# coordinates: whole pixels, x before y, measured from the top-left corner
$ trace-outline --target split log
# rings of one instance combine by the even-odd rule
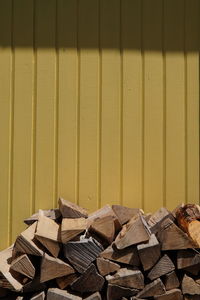
[[[43,216],[39,216],[38,223],[37,221],[37,226],[35,234],[35,238],[40,237],[51,240],[51,241],[55,241],[55,242],[59,241],[59,226],[56,222],[52,220],[47,217]]]
[[[35,234],[37,223],[38,222],[36,222],[31,225],[17,237],[14,247],[14,250],[21,253],[29,254],[38,256],[42,256],[44,251],[35,238]]]
[[[200,264],[196,264],[196,265],[189,267],[185,268],[184,270],[185,272],[190,274],[194,276],[198,275],[200,271]]]
[[[61,214],[59,209],[51,209],[49,210],[42,210],[42,214],[47,217],[53,220],[58,220],[60,218]],[[24,220],[24,223],[28,225],[30,225],[34,223],[36,220],[37,222],[40,214],[39,210],[38,212],[34,214],[30,217]]]
[[[182,269],[193,266],[200,264],[200,254],[194,250],[190,249],[186,250],[181,250],[177,252],[177,267],[178,269]]]
[[[182,300],[183,298],[183,296],[180,290],[178,289],[175,289],[168,291],[164,294],[163,295],[155,296],[154,297],[155,300]]]
[[[64,219],[65,218],[79,218],[84,217],[82,218],[87,218],[88,215],[87,210],[77,205],[76,204],[62,198],[60,198],[59,201],[59,209]]]
[[[165,219],[162,223],[160,227],[159,231],[157,235],[159,242],[160,240],[161,246],[161,250],[165,251],[168,250],[178,250],[182,249],[195,248],[196,244],[189,238],[187,234],[182,231],[178,226],[176,226],[174,222],[169,219]]]
[[[171,212],[166,209],[167,208],[162,207],[153,214],[148,221],[148,224],[150,228],[152,233],[156,234],[158,231],[161,223],[167,218],[172,219],[170,220],[174,221],[174,217]]]
[[[179,287],[180,283],[179,284],[179,280],[175,272],[173,271],[169,273],[165,275],[164,274],[163,282],[165,286],[166,290],[171,290]]]
[[[161,249],[161,247],[155,235],[153,234],[152,234],[148,242],[141,244],[138,245],[137,248],[140,259],[143,267],[144,271],[146,271],[152,268],[159,259],[161,254],[160,247]]]
[[[68,264],[57,258],[52,257],[45,253],[42,259],[41,265],[40,282],[42,283],[58,277],[62,277],[62,276],[71,274],[75,272],[73,268]]]
[[[184,206],[179,208],[176,213],[176,217],[179,225],[191,238],[197,246],[197,248],[200,248],[200,206],[198,205],[192,204],[188,204]]]
[[[73,283],[78,277],[77,273],[74,273],[69,275],[56,278],[56,282],[58,286],[60,289],[64,289]]]
[[[152,282],[146,285],[143,290],[139,292],[136,296],[138,298],[145,298],[152,297],[157,295],[161,295],[165,293],[165,288],[161,280],[159,279],[157,279]]]
[[[157,263],[151,270],[148,274],[148,278],[153,281],[153,280],[158,278],[166,274],[175,270],[175,267],[173,263],[166,253]]]
[[[194,280],[190,277],[185,274],[182,281],[182,292],[185,296],[185,294],[194,295],[199,295],[200,298],[200,285],[195,282],[195,280]]]
[[[103,216],[105,217],[97,218],[94,220],[89,228],[89,232],[92,233],[96,234],[96,235],[110,244],[113,242],[115,235],[115,230],[114,217],[112,216]]]
[[[88,292],[96,292],[101,290],[104,284],[104,278],[98,273],[94,264],[91,264],[88,268],[78,279],[74,281],[71,285],[72,290],[73,290],[82,294]]]
[[[113,275],[107,275],[106,278],[109,284],[113,284],[119,286],[120,286],[137,289],[138,291],[144,288],[144,277],[140,270],[133,270],[125,268],[121,268]]]
[[[105,276],[111,273],[113,273],[119,270],[120,269],[120,265],[109,260],[100,257],[96,259],[96,262],[98,270],[100,274],[100,275]]]
[[[123,296],[126,297],[130,297],[136,294],[138,290],[133,289],[120,286],[119,286],[112,284],[108,284],[107,291],[107,299],[112,300],[120,300]]]
[[[71,241],[64,245],[64,255],[78,272],[81,273],[85,272],[88,267],[99,255],[103,250],[103,247],[94,239],[90,237],[89,239],[84,239],[80,241]]]
[[[135,247],[129,247],[125,249],[119,250],[118,250],[114,244],[108,247],[102,252],[100,254],[101,257],[117,262],[123,263],[126,264],[133,266],[139,266],[140,264],[139,256],[138,255],[137,248]]]
[[[44,300],[45,298],[45,294],[43,290],[42,292],[38,293],[31,298],[30,300]]]
[[[76,219],[70,218],[63,218],[61,228],[61,239],[62,243],[66,243],[71,240],[75,237],[79,235],[81,233],[86,230],[87,226],[87,219],[83,218],[74,218]]]
[[[94,293],[88,297],[83,300],[101,300],[102,299],[100,294],[101,293],[97,292],[95,293]]]
[[[58,257],[60,250],[60,244],[56,241],[51,240],[44,237],[38,236],[37,235],[37,239],[41,244],[41,245],[47,249],[51,255],[55,257],[55,258]]]
[[[20,256],[11,262],[10,270],[13,270],[19,273],[24,275],[29,278],[33,279],[35,275],[35,269],[32,263],[29,258],[26,254]]]
[[[129,208],[124,206],[118,205],[112,205],[112,208],[118,219],[121,224],[122,225],[123,225],[129,221],[132,217],[140,213],[143,213],[141,209],[135,208]]]
[[[146,222],[141,215],[135,215],[125,226],[124,224],[122,229],[118,235],[115,240],[115,244],[118,249],[123,249],[128,247],[132,245],[134,245],[145,242],[149,240],[151,234],[147,225]]]
[[[47,294],[47,300],[82,300],[82,298],[78,296],[71,294],[64,290],[61,290],[57,288],[49,288]]]

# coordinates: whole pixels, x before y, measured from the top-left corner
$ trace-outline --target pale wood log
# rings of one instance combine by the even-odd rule
[[[49,251],[52,256],[57,257],[58,257],[60,250],[60,244],[56,241],[51,240],[47,238],[39,236],[36,237],[39,242]]]
[[[71,285],[72,290],[73,290],[82,294],[88,292],[94,292],[101,291],[102,288],[104,284],[104,278],[98,273],[94,264],[91,264],[88,268],[78,279],[74,281]]]
[[[61,290],[57,288],[49,288],[47,292],[47,300],[82,300],[82,298],[78,296],[71,294],[68,292],[64,290]]]
[[[139,290],[143,289],[144,287],[144,277],[140,270],[133,270],[125,268],[121,268],[113,275],[107,275],[106,278],[109,284],[112,284],[125,287],[132,288]]]
[[[175,272],[173,271],[169,273],[165,275],[164,274],[163,281],[163,282],[165,286],[166,290],[171,290],[179,287],[180,283],[178,278]]]
[[[138,298],[146,298],[164,294],[166,291],[164,286],[161,280],[159,279],[157,279],[152,282],[146,285],[143,290],[139,292],[136,296]]]
[[[164,256],[160,258],[160,259],[156,264],[151,270],[148,274],[148,278],[153,281],[153,280],[158,278],[166,274],[175,270],[175,267],[173,263],[166,253]]]
[[[157,233],[159,229],[161,223],[167,218],[172,219],[173,222],[174,220],[174,218],[171,212],[165,208],[163,207],[162,207],[153,214],[151,216],[149,220],[148,219],[148,224],[150,227],[152,233]]]
[[[66,243],[71,240],[78,235],[86,230],[87,226],[87,219],[83,218],[74,218],[76,219],[70,218],[64,218],[62,219],[61,232],[61,239],[62,243]]]
[[[44,254],[43,258],[42,258],[40,274],[40,282],[42,282],[42,283],[58,277],[62,277],[62,276],[71,274],[75,272],[73,268],[68,264],[57,258],[52,257],[47,254]]]
[[[11,262],[10,270],[13,270],[19,273],[24,275],[29,278],[33,279],[35,275],[35,269],[32,263],[29,258],[26,254],[20,256]]]
[[[155,296],[154,297],[155,300],[183,300],[183,296],[181,292],[181,290],[177,289],[173,289],[169,291],[168,291],[164,294],[163,295]]]
[[[103,276],[107,275],[111,273],[113,273],[119,270],[120,269],[120,265],[109,260],[100,257],[96,259],[96,262],[99,273]]]
[[[55,221],[50,219],[47,217],[41,215],[38,220],[35,235],[36,239],[38,237],[40,237],[51,240],[57,242],[59,241],[59,226]]]
[[[45,294],[43,290],[42,292],[40,292],[33,296],[30,300],[44,300],[45,298]]]
[[[125,224],[115,240],[115,244],[118,249],[123,249],[128,247],[132,245],[134,245],[148,241],[150,238],[150,232],[146,222],[141,215],[136,215],[126,224]]]
[[[77,205],[76,204],[62,198],[60,198],[59,201],[59,209],[64,219],[65,218],[79,218],[84,217],[82,218],[87,218],[88,215],[87,210]]]
[[[143,267],[144,271],[146,271],[152,268],[159,259],[161,254],[160,247],[161,249],[161,247],[155,235],[153,234],[152,233],[148,242],[140,244],[137,247],[139,256]]]
[[[74,273],[69,275],[56,278],[56,282],[58,286],[60,289],[64,289],[74,282],[78,277],[77,273]]]
[[[94,293],[88,297],[86,298],[83,299],[85,300],[101,300],[102,299],[101,296],[99,292],[96,292]]]
[[[110,245],[113,241],[115,236],[115,230],[114,217],[112,216],[103,216],[105,217],[97,218],[94,220],[89,228],[89,232],[94,233],[99,237],[104,240],[108,242]]]
[[[117,205],[112,205],[112,208],[118,219],[121,224],[122,225],[123,225],[129,221],[133,216],[139,213],[143,213],[142,210],[141,210],[137,208],[130,208],[125,206]]]
[[[85,239],[78,241],[71,241],[64,245],[64,255],[78,272],[81,273],[85,272],[88,267],[99,255],[103,250],[103,247],[94,239],[90,237],[89,239]]]
[[[136,294],[138,290],[124,287],[112,284],[108,284],[107,291],[107,299],[112,300],[118,300],[122,298],[123,297],[130,297]]]
[[[48,210],[42,210],[42,214],[47,217],[53,220],[58,220],[60,218],[61,214],[59,210],[60,209],[52,209]],[[36,220],[37,222],[40,214],[39,210],[38,212],[37,212],[30,217],[24,220],[24,223],[28,225],[30,225],[34,223]]]
[[[200,295],[200,285],[196,283],[194,279],[190,277],[185,274],[183,278],[181,286],[182,288],[182,292],[183,294],[196,295]]]

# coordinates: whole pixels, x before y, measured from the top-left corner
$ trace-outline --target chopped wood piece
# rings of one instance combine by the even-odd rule
[[[101,258],[97,258],[97,260],[96,261],[98,270],[101,275],[104,276],[109,274],[115,272],[120,269],[120,265],[118,265],[118,264],[111,261],[107,259]]]
[[[31,225],[17,237],[14,248],[14,250],[22,253],[34,255],[38,256],[42,256],[43,254],[42,248],[39,245],[39,244],[35,238],[35,234],[37,223],[38,222],[36,222]]]
[[[189,250],[181,250],[177,252],[177,268],[180,269],[181,269],[193,266],[199,264],[200,264],[200,254],[197,252],[191,249],[187,249]]]
[[[180,283],[179,284],[179,280],[175,272],[173,271],[169,273],[165,275],[164,274],[163,282],[165,286],[166,290],[171,290],[179,287]]]
[[[135,215],[125,226],[124,224],[122,229],[118,235],[115,240],[115,244],[118,249],[123,249],[129,246],[138,244],[144,242],[148,241],[150,238],[150,232],[146,223],[146,222],[141,215]]]
[[[62,219],[61,232],[61,239],[62,243],[66,243],[71,240],[75,237],[81,233],[86,230],[87,226],[87,219],[83,218],[74,218],[76,219],[70,218],[64,218]]]
[[[182,292],[183,294],[196,295],[200,295],[200,285],[195,282],[195,280],[194,280],[190,277],[185,274],[182,281]]]
[[[189,238],[187,234],[183,232],[180,228],[176,226],[174,222],[169,219],[167,219],[162,222],[162,224],[158,233],[158,240],[160,241],[161,245],[161,250],[165,251],[168,250],[177,250],[191,248],[195,248],[196,246],[194,242]]]
[[[161,223],[167,218],[171,219],[173,222],[174,218],[171,212],[166,209],[167,208],[162,207],[153,214],[148,221],[148,226],[149,224],[152,233],[157,233],[159,229]]]
[[[182,300],[183,298],[183,296],[180,290],[178,289],[175,289],[168,291],[164,294],[163,295],[155,296],[154,297],[155,300]]]
[[[148,242],[141,244],[140,244],[137,246],[138,252],[141,262],[143,266],[144,271],[146,271],[152,268],[158,260],[160,257],[161,253],[160,249],[160,245],[155,235],[153,234],[152,233]]]
[[[112,284],[108,284],[107,291],[107,299],[112,300],[120,300],[123,296],[128,297],[132,296],[136,294],[138,290],[133,289],[120,286],[119,286]]]
[[[42,292],[38,293],[31,298],[30,300],[44,300],[45,298],[45,294],[43,290]]]
[[[21,291],[22,289],[22,284],[15,279],[10,272],[10,267],[9,260],[11,260],[13,247],[12,246],[0,252],[0,287],[10,289],[14,291]]]
[[[71,284],[71,289],[82,294],[88,292],[96,292],[101,290],[105,281],[103,277],[98,273],[94,264],[91,264],[87,270],[76,280]]]
[[[88,297],[83,300],[101,300],[102,299],[100,294],[101,293],[97,292],[95,293],[94,293]]]
[[[57,284],[60,289],[64,289],[74,282],[78,277],[79,276],[75,273],[69,275],[56,278],[56,280]]]
[[[42,210],[43,215],[53,220],[58,220],[61,215],[60,211],[58,210],[60,209],[51,209],[49,210]],[[40,214],[39,211],[38,212],[34,214],[30,217],[24,220],[24,223],[28,225],[30,225],[34,223],[36,221],[38,221],[39,215]]]
[[[79,218],[84,217],[82,218],[87,218],[88,215],[87,210],[77,205],[76,204],[62,198],[60,198],[59,201],[59,209],[64,219],[65,218]]]
[[[139,209],[137,208],[129,208],[124,206],[118,205],[112,205],[112,208],[118,219],[121,224],[122,225],[123,225],[128,222],[131,218],[137,214],[143,212]]]
[[[95,234],[104,240],[105,240],[110,244],[114,240],[115,234],[115,230],[114,217],[112,216],[103,216],[105,217],[97,218],[92,222],[92,223],[89,229],[90,232]]]
[[[103,247],[94,239],[90,237],[89,239],[84,239],[80,241],[73,241],[69,242],[65,245],[64,246],[64,255],[70,262],[78,272],[83,273],[88,267],[97,257],[103,250]]]
[[[27,277],[32,279],[35,275],[35,269],[29,258],[26,254],[20,256],[19,257],[12,261],[10,268],[10,269],[15,271],[26,276]]]
[[[39,242],[49,251],[52,256],[57,257],[58,257],[60,250],[60,244],[56,241],[51,240],[44,237],[36,236],[38,237],[36,237]]]
[[[140,270],[133,270],[125,268],[121,268],[121,269],[117,271],[118,272],[113,275],[107,275],[106,278],[109,284],[112,284],[125,287],[132,288],[139,290],[144,288],[144,277]]]
[[[152,282],[146,285],[143,290],[139,292],[136,296],[138,298],[145,298],[152,297],[157,295],[161,295],[165,293],[165,288],[161,280],[159,279],[157,279]]]
[[[138,255],[137,248],[133,246],[134,247],[129,247],[125,249],[119,250],[118,250],[114,244],[108,247],[102,252],[100,254],[101,257],[114,261],[119,262],[130,265],[135,266],[139,266],[140,264],[139,256]]]
[[[173,263],[166,253],[157,263],[148,274],[148,278],[151,280],[157,279],[158,278],[174,270],[175,268],[174,264]]]
[[[78,296],[71,294],[64,290],[61,290],[57,288],[49,288],[47,294],[47,300],[82,300],[82,298]]]
[[[41,268],[40,281],[43,282],[45,282],[58,277],[62,277],[62,276],[71,274],[75,272],[73,268],[68,264],[57,258],[54,258],[48,255],[49,254],[44,254],[43,259],[42,257]]]
[[[55,221],[50,219],[47,217],[43,216],[39,216],[39,218],[37,224],[37,228],[35,234],[36,239],[38,235],[38,237],[40,237],[51,240],[56,242],[59,241],[59,226]]]

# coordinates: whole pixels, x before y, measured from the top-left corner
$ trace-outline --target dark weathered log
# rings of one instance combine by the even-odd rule
[[[157,279],[152,282],[146,285],[143,290],[139,292],[136,296],[138,297],[136,298],[146,298],[164,294],[166,291],[164,286],[161,280],[159,279]]]
[[[164,276],[163,281],[163,282],[165,286],[166,290],[171,290],[179,287],[180,283],[178,278],[175,272],[173,271],[169,273]]]
[[[42,214],[47,217],[53,220],[58,220],[60,218],[61,214],[59,209],[51,209],[49,210],[42,210]],[[41,216],[41,212],[39,210],[38,212],[34,214],[30,217],[24,220],[24,223],[28,225],[30,225],[34,223],[36,220],[37,222],[40,214]]]
[[[199,284],[195,282],[195,280],[185,274],[183,278],[181,288],[182,286],[182,292],[185,296],[185,294],[192,295],[199,295],[200,298],[200,286]]]
[[[124,287],[112,284],[108,284],[107,291],[107,299],[112,300],[119,300],[123,297],[130,297],[136,294],[138,290]]]
[[[65,218],[79,218],[84,217],[82,218],[87,218],[88,215],[87,210],[77,205],[76,204],[62,198],[60,198],[59,201],[59,209],[64,219]]]
[[[35,275],[35,269],[29,258],[26,254],[24,254],[20,256],[11,262],[10,270],[14,270],[15,271],[26,276],[27,277],[32,279]]]
[[[61,232],[61,239],[62,243],[66,243],[86,230],[87,226],[87,219],[83,218],[64,218],[62,219]]]
[[[157,263],[151,270],[148,274],[148,278],[151,280],[157,279],[158,278],[170,272],[175,270],[175,266],[174,265],[170,258],[169,258],[167,254],[165,254]]]
[[[152,233],[157,233],[159,229],[161,223],[167,218],[171,219],[173,222],[174,218],[174,217],[171,212],[166,209],[167,208],[162,207],[153,214],[151,216],[149,220],[148,219],[148,224],[150,227]]]
[[[136,208],[129,208],[124,206],[118,205],[112,205],[112,208],[114,212],[118,218],[118,219],[122,226],[123,225],[129,221],[132,217],[139,213],[143,213],[142,212],[140,209]]]
[[[51,255],[55,257],[58,257],[60,250],[60,243],[59,243],[56,241],[51,240],[44,237],[37,236],[37,241],[39,241],[42,245],[42,246],[46,248],[45,251],[48,250]]]
[[[82,300],[82,298],[78,296],[71,294],[68,292],[64,290],[61,290],[57,288],[49,288],[47,294],[47,300]]]
[[[38,236],[47,239],[57,242],[59,241],[59,226],[55,221],[50,219],[47,217],[40,215],[37,224],[37,226],[35,234],[36,239],[37,237]]]
[[[40,278],[40,282],[45,282],[58,277],[62,277],[62,276],[71,274],[75,272],[73,268],[68,264],[57,258],[52,257],[45,253],[42,259],[41,266]]]
[[[98,270],[101,275],[104,276],[109,274],[115,272],[120,269],[120,265],[111,261],[110,260],[99,257],[96,261]]]
[[[144,277],[140,270],[133,270],[125,268],[121,268],[113,275],[107,275],[106,278],[109,284],[112,284],[125,287],[132,288],[139,290],[143,289],[144,287]]]
[[[103,248],[95,239],[91,238],[87,239],[84,239],[80,241],[73,241],[69,242],[65,245],[64,246],[64,255],[70,262],[78,272],[83,273],[88,267],[97,257],[103,250]]]
[[[73,274],[68,275],[56,278],[56,282],[58,286],[60,289],[64,289],[70,285],[79,277],[77,273],[73,273]]]
[[[152,268],[159,259],[161,254],[160,247],[161,249],[161,247],[155,235],[153,234],[152,233],[148,242],[140,244],[137,247],[139,256],[143,267],[144,271],[146,271]]]
[[[168,291],[164,294],[163,295],[155,296],[154,297],[155,300],[182,300],[183,298],[183,296],[180,290],[178,289],[175,289]]]
[[[71,284],[71,289],[82,294],[88,292],[94,292],[101,291],[102,288],[104,284],[104,278],[98,273],[94,264],[91,264],[87,270],[76,280]]]

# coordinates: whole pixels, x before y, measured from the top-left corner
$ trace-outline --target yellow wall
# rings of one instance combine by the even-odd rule
[[[193,0],[34,0],[0,0],[0,214],[0,248],[7,246],[23,228],[22,220],[40,208],[51,208],[56,206],[58,197],[62,196],[92,210],[109,203],[122,204],[129,206],[142,207],[147,211],[153,211],[164,204],[171,209],[181,202],[199,202],[199,196],[199,21],[199,0]]]

